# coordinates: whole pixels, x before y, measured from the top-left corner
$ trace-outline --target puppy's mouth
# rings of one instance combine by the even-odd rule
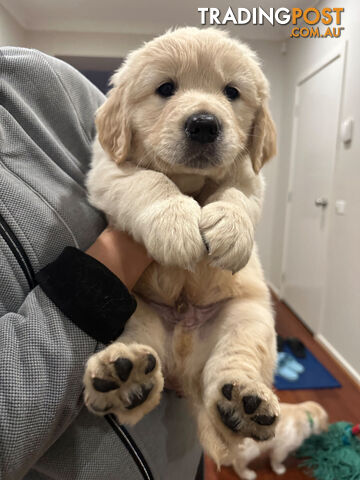
[[[196,169],[204,169],[219,166],[221,163],[221,156],[220,137],[217,141],[209,144],[196,144],[193,142],[186,142],[183,148],[182,154],[178,162],[188,167]]]

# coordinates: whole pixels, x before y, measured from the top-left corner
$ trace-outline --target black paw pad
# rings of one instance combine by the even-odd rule
[[[136,393],[131,393],[129,397],[130,402],[128,406],[126,406],[126,409],[130,410],[144,403],[148,397],[153,388],[153,384],[149,386],[141,385],[141,391]]]
[[[104,413],[110,410],[114,406],[111,404],[107,405],[103,408],[100,408],[94,405],[95,404],[90,404],[90,408],[95,412],[100,413]]]
[[[115,370],[119,378],[124,382],[129,378],[131,371],[133,367],[133,363],[128,358],[120,357],[114,362],[114,364]]]
[[[250,414],[254,413],[261,403],[262,399],[257,396],[250,395],[248,396],[244,396],[243,398],[243,402],[244,410],[246,414]]]
[[[222,388],[222,393],[227,400],[231,401],[232,398],[233,384],[225,384]]]
[[[145,370],[145,374],[147,374],[153,371],[156,365],[156,359],[153,354],[148,354],[147,357],[147,365]]]
[[[221,419],[224,425],[234,432],[238,432],[240,429],[241,420],[236,414],[235,410],[233,409],[226,410],[221,407],[221,406],[217,404],[217,409],[219,413]]]
[[[92,386],[93,384],[94,389],[100,392],[105,393],[119,388],[119,386],[116,382],[109,380],[99,378],[95,377],[92,381]]]
[[[251,420],[255,422],[260,425],[264,426],[268,426],[272,425],[275,421],[276,420],[276,416],[258,415],[254,415],[256,416],[251,417]]]

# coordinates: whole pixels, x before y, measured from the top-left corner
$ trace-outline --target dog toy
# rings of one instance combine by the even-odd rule
[[[300,466],[312,469],[314,477],[318,480],[360,480],[360,441],[358,436],[360,433],[360,424],[355,425],[345,422],[338,422],[329,426],[328,432],[318,435],[314,435],[305,440],[302,446],[297,450],[296,455],[299,458],[306,458],[300,465]]]

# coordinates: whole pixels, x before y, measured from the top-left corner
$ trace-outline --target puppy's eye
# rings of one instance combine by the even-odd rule
[[[224,93],[230,101],[232,101],[240,97],[240,93],[239,92],[236,88],[229,85],[227,85],[224,89]]]
[[[174,95],[175,91],[175,84],[172,82],[166,82],[158,87],[156,91],[160,96],[166,98],[171,96]]]

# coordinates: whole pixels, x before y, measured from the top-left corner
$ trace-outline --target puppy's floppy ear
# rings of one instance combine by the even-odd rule
[[[263,103],[259,108],[256,114],[250,133],[248,147],[253,167],[255,173],[258,174],[264,163],[276,154],[276,131],[274,123],[269,110],[267,104]]]
[[[131,130],[129,122],[128,93],[128,88],[123,80],[118,85],[113,87],[109,93],[106,101],[98,110],[96,114],[96,125],[100,143],[105,151],[108,152],[114,161],[119,164],[125,160],[129,150],[131,141]]]

